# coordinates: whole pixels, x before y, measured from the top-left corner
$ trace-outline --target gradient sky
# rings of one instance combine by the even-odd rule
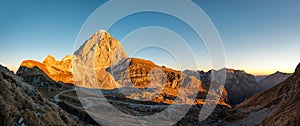
[[[294,0],[285,1],[277,0],[268,0],[242,1],[238,0],[222,1],[209,1],[195,0],[195,3],[204,10],[214,23],[223,41],[226,55],[226,63],[229,68],[241,69],[253,74],[269,74],[277,71],[288,72],[293,72],[296,66],[300,61],[300,0]],[[10,0],[0,2],[0,64],[5,65],[12,69],[17,69],[22,60],[31,59],[42,61],[49,53],[58,59],[62,58],[67,54],[72,54],[76,38],[82,25],[92,12],[105,2],[105,0]],[[156,26],[163,26],[177,32],[181,33],[183,37],[188,38],[188,42],[195,51],[199,69],[207,70],[211,68],[209,57],[204,45],[198,39],[190,28],[183,22],[171,16],[152,12],[145,12],[129,16],[121,20],[109,30],[112,36],[120,40],[129,32],[141,26],[155,25]],[[170,55],[160,50],[148,48],[148,50],[138,53],[136,56],[141,58],[150,59],[159,64],[177,68],[178,64],[174,63]],[[130,50],[130,46],[123,44],[126,51]],[[182,69],[191,69],[188,65]],[[115,11],[122,11],[117,9]]]

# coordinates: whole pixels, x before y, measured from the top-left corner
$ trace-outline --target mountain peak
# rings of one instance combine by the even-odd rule
[[[111,37],[109,33],[105,30],[100,30],[95,33],[95,34],[102,37]]]
[[[67,55],[63,58],[62,59],[61,61],[70,60],[72,60],[74,57],[74,55]]]
[[[281,73],[283,72],[277,71],[274,73]]]
[[[55,62],[56,60],[54,56],[53,58],[53,56],[49,54],[44,60],[43,63],[51,62]]]
[[[111,36],[106,30],[99,30],[91,36],[91,38],[94,37],[100,38],[100,39],[112,37]]]
[[[287,74],[279,71],[277,71],[274,73],[270,75],[277,75],[280,74],[278,75],[283,74]]]
[[[300,73],[300,63],[299,63],[296,68],[295,73]]]
[[[224,70],[228,73],[247,73],[243,70],[238,70],[230,68],[224,68],[218,71],[224,71]]]
[[[123,58],[127,58],[127,55],[123,48],[123,47],[119,41],[112,37],[110,35],[107,31],[103,30],[99,30],[90,37],[74,54],[77,58],[81,60],[86,66],[92,66],[96,68],[105,68],[109,66],[113,65],[117,63]]]

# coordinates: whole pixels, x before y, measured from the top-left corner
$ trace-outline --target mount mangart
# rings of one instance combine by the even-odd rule
[[[113,106],[124,113],[136,116],[145,115],[151,115],[162,111],[166,107],[158,107],[179,104],[184,104],[192,106],[184,117],[173,125],[289,125],[300,125],[299,93],[300,75],[300,64],[296,69],[295,74],[286,74],[278,72],[266,77],[258,82],[253,75],[249,74],[244,71],[225,68],[220,70],[211,70],[207,72],[196,70],[186,70],[182,71],[160,66],[149,60],[130,57],[125,52],[121,43],[104,30],[100,30],[95,33],[72,55],[67,55],[59,61],[49,54],[42,62],[27,60],[22,62],[16,74],[4,67],[0,65],[0,84],[1,88],[0,107],[0,125],[106,125],[108,121],[104,119],[100,119],[101,123],[84,110],[96,104],[91,100],[78,98],[76,91],[78,87],[90,90],[92,92],[85,92],[87,96],[93,96],[93,90],[102,90],[105,97]],[[214,90],[210,90],[211,80],[212,73],[217,73],[225,70],[226,76],[225,84],[221,84]],[[198,121],[198,115],[203,105],[213,103],[217,104],[217,106],[211,115],[204,121]],[[217,98],[211,101],[206,101],[207,94],[211,94]],[[150,105],[156,105],[157,107],[144,107]],[[142,104],[137,107],[131,104]],[[126,123],[131,124],[130,120]]]

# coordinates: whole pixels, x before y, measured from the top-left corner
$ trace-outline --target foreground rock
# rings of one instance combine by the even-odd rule
[[[30,68],[24,67],[20,67],[20,68],[17,73],[17,75],[21,77],[27,83],[31,85],[35,88],[42,94],[43,98],[55,103],[65,111],[73,115],[79,120],[80,124],[89,125],[89,124],[94,125],[98,125],[88,114],[83,108],[76,94],[74,85],[61,83],[62,82],[57,82],[48,77],[44,72],[37,67]],[[69,92],[74,92],[70,94],[69,96]]]
[[[1,125],[74,125],[78,123],[78,119],[75,117],[69,114],[56,105],[44,98],[40,92],[32,86],[24,82],[23,79],[15,75],[6,68],[0,65],[0,86],[1,90],[0,95],[0,119]]]

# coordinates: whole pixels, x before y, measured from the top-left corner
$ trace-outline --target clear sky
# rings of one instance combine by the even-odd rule
[[[277,0],[267,0],[263,1],[259,0],[248,1],[232,0],[228,1],[204,0],[195,0],[195,3],[204,10],[214,23],[223,41],[225,51],[227,68],[241,69],[253,74],[269,74],[277,71],[288,72],[292,72],[300,61],[300,0],[294,0],[285,1]],[[11,0],[0,2],[0,63],[16,70],[23,60],[30,59],[41,61],[49,54],[59,59],[68,54],[72,54],[77,35],[82,25],[92,12],[105,2],[105,0]],[[115,25],[109,31],[111,35],[120,40],[129,32],[141,26],[163,26],[177,32],[179,32],[186,38],[193,49],[197,50],[196,55],[199,69],[207,70],[211,68],[209,57],[204,45],[198,39],[190,28],[183,22],[178,20],[174,17],[160,13],[149,12],[145,12],[129,16],[123,19]],[[171,55],[160,50],[150,48],[147,50],[136,54],[137,57],[154,60],[157,64],[178,68],[178,67]],[[127,52],[132,48],[121,42]],[[188,65],[181,69],[191,69]]]

